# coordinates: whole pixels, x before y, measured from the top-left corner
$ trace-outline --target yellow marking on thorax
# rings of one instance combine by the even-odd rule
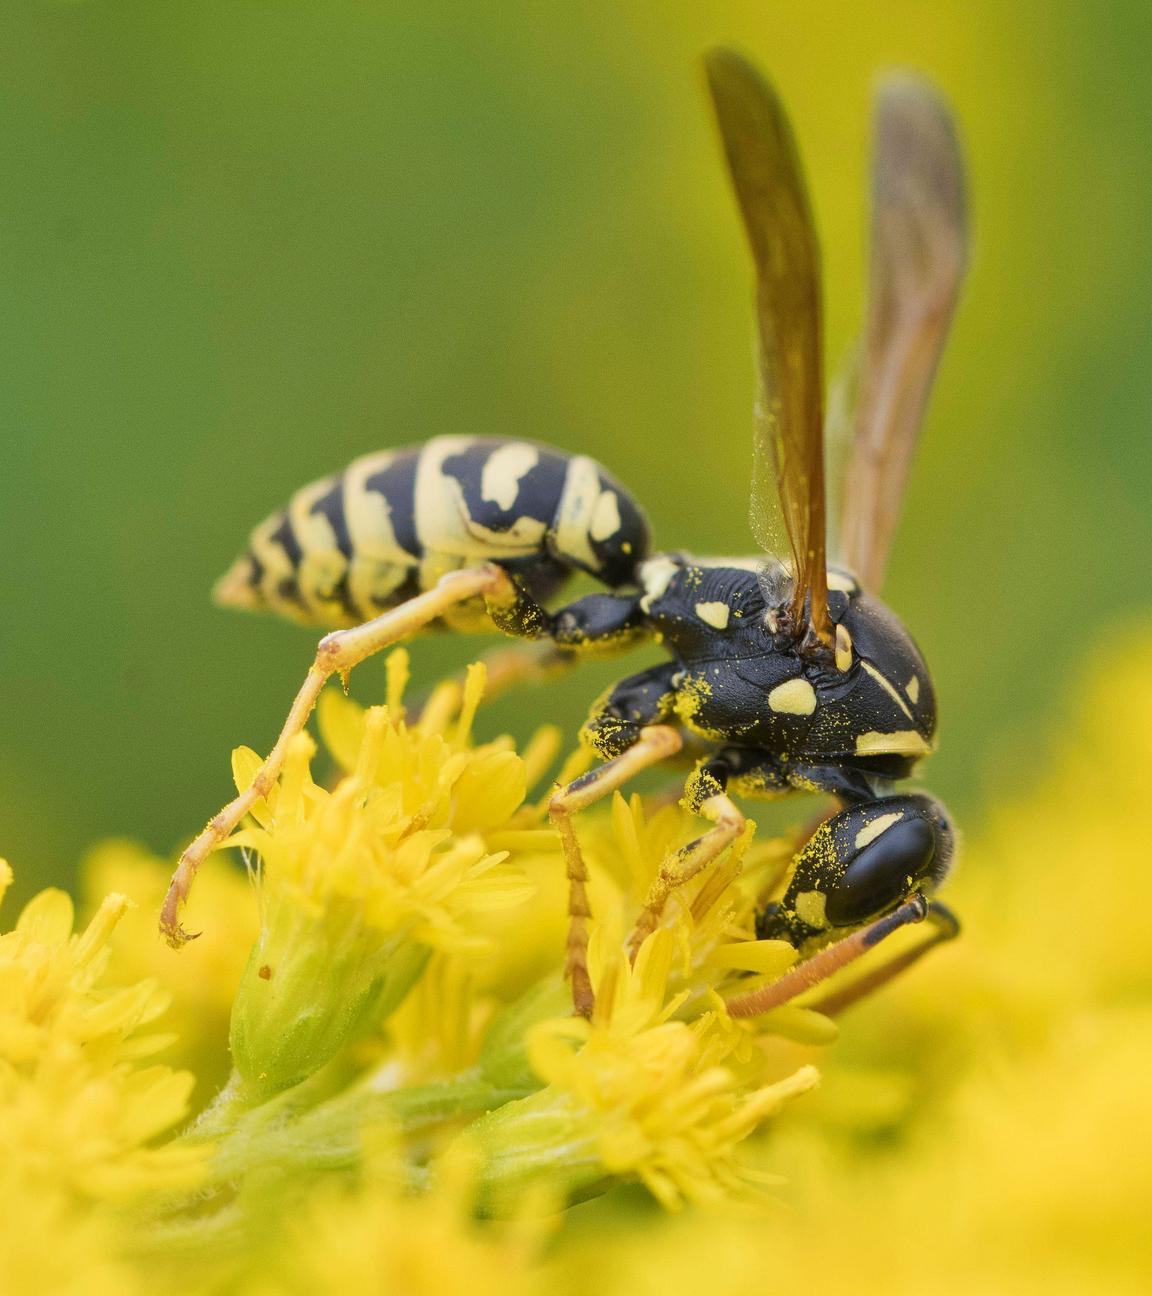
[[[837,624],[835,630],[835,663],[838,670],[844,673],[850,669],[853,658],[852,641],[850,633],[843,624]]]
[[[856,849],[861,849],[876,839],[889,828],[902,819],[903,815],[899,812],[891,812],[869,820],[857,833],[854,840]]]
[[[905,730],[886,733],[870,731],[857,736],[855,750],[857,755],[905,755],[918,757],[928,755],[932,749],[921,734],[913,730]]]
[[[678,564],[670,558],[659,556],[644,562],[640,568],[640,579],[644,594],[640,601],[641,611],[650,612],[652,603],[664,595],[678,569]]]
[[[700,620],[714,628],[721,631],[727,628],[729,621],[730,610],[727,603],[716,601],[696,603],[694,610],[696,615]]]
[[[920,681],[918,675],[913,673],[906,686],[906,693],[914,706],[918,703],[920,692]]]
[[[864,670],[891,696],[908,719],[914,720],[911,710],[894,686],[872,663],[862,659],[861,664]]]
[[[808,680],[801,677],[789,680],[777,686],[769,692],[767,699],[770,709],[777,713],[804,716],[810,715],[816,710],[817,700],[814,688]]]

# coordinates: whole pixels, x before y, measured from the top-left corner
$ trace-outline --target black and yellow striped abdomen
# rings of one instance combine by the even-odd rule
[[[493,561],[513,572],[536,600],[548,599],[574,569],[584,570],[612,588],[635,583],[636,565],[648,556],[648,529],[642,512],[628,493],[597,462],[526,441],[494,438],[440,437],[419,446],[378,452],[358,459],[342,472],[305,486],[251,533],[249,547],[218,584],[215,597],[224,604],[267,609],[299,621],[328,627],[362,622],[434,585],[446,572]],[[452,620],[458,628],[484,628],[479,609],[465,606]]]

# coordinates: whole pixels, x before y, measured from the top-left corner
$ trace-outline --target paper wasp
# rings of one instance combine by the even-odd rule
[[[572,658],[658,639],[671,660],[623,680],[596,704],[581,733],[605,763],[556,792],[549,810],[561,836],[570,885],[569,973],[577,1011],[590,1012],[587,877],[572,817],[646,768],[681,754],[687,735],[701,755],[685,786],[685,803],[713,825],[664,863],[631,936],[632,949],[658,924],[667,896],[730,846],[746,822],[732,795],[774,797],[798,791],[831,794],[842,808],[818,827],[799,854],[785,894],[760,914],[759,935],[785,939],[811,956],[774,986],[730,1000],[730,1011],[748,1016],[783,1002],[904,924],[933,913],[946,934],[951,917],[929,900],[951,867],[954,834],[941,805],[927,795],[892,792],[936,742],[936,700],[925,662],[901,622],[877,597],[930,387],[956,303],[967,257],[961,156],[948,112],[931,88],[909,76],[884,81],[876,99],[869,294],[835,564],[828,563],[821,279],[816,236],[797,150],[785,112],[771,87],[740,54],[718,49],[706,58],[707,79],[755,270],[758,377],[752,522],[765,556],[754,560],[701,560],[677,553],[651,554],[645,515],[630,494],[595,461],[515,439],[448,438],[368,456],[302,491],[262,525],[216,592],[221,602],[271,608],[300,620],[352,627],[326,635],[277,742],[251,787],[222,810],[183,854],[163,912],[163,930],[180,944],[179,908],[198,866],[276,781],[289,740],[302,729],[325,683],[381,649],[434,623],[471,630],[485,624],[521,638],[544,640]],[[608,588],[549,612],[545,604],[578,569]]]

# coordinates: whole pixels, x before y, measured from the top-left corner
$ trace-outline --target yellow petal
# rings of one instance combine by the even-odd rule
[[[721,967],[774,976],[781,974],[793,965],[797,958],[797,952],[788,942],[780,940],[753,940],[735,942],[718,946],[710,961]]]
[[[42,891],[26,905],[16,924],[17,933],[29,940],[50,944],[63,945],[71,936],[74,918],[73,902],[68,894],[56,888],[49,888]]]
[[[317,724],[323,742],[337,763],[346,773],[355,768],[364,732],[364,708],[338,690],[329,688],[322,694],[317,707]]]

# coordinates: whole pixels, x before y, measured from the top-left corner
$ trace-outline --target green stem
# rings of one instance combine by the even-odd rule
[[[496,1087],[476,1072],[469,1072],[446,1082],[384,1092],[363,1084],[300,1114],[288,1102],[290,1094],[247,1113],[221,1141],[201,1191],[237,1179],[253,1169],[320,1171],[349,1168],[360,1162],[363,1130],[378,1125],[408,1133],[445,1121],[493,1110],[508,1102],[525,1096],[525,1090]]]

